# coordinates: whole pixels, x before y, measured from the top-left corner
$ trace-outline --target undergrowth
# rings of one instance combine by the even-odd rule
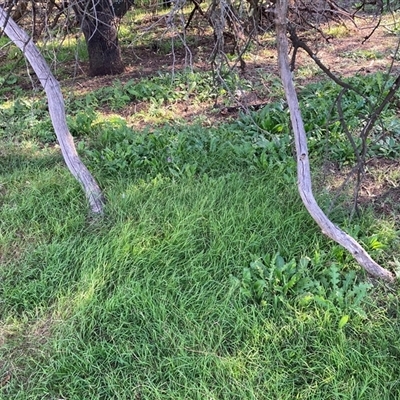
[[[69,124],[82,156],[103,187],[108,202],[103,220],[95,220],[85,214],[86,205],[80,189],[63,165],[42,98],[9,100],[0,106],[1,145],[0,164],[0,399],[354,399],[396,399],[400,394],[399,381],[398,288],[385,288],[369,280],[346,252],[323,237],[303,207],[297,193],[293,145],[288,126],[288,113],[284,102],[275,103],[258,112],[242,115],[238,120],[205,129],[201,124],[166,124],[143,131],[132,129],[123,117],[100,115],[99,107],[106,104],[116,110],[130,102],[151,98],[167,103],[208,91],[190,74],[191,92],[165,90],[173,78],[158,77],[140,84],[116,82],[113,86],[87,95],[68,97]],[[301,97],[314,162],[329,150],[330,158],[344,164],[352,161],[341,127],[327,105],[339,92],[333,84],[321,83],[304,90]],[[345,226],[378,260],[396,256],[398,236],[395,226],[366,210],[356,220],[349,222],[342,213],[337,215],[334,222]],[[371,156],[398,157],[395,109],[389,106],[371,139]],[[356,96],[347,94],[344,109],[354,136],[370,108]],[[378,75],[377,80],[353,78],[373,102],[389,87]]]
[[[83,140],[94,136],[96,140],[89,145],[101,150],[88,151],[97,164],[102,160],[103,167],[113,170],[138,163],[135,154],[140,158],[141,148],[151,154],[153,148],[166,148],[161,159],[171,160],[167,152],[173,152],[178,145],[189,151],[191,144],[179,142],[191,141],[194,147],[208,147],[210,151],[220,150],[221,140],[218,135],[211,137],[213,129],[202,133],[202,126],[187,127],[185,122],[180,123],[184,126],[176,128],[178,121],[172,121],[170,128],[164,127],[165,120],[157,130],[150,133],[133,131],[124,118],[114,116],[103,118],[97,110],[105,106],[117,112],[129,104],[140,102],[148,102],[154,105],[155,110],[176,102],[195,101],[202,102],[221,95],[226,97],[235,92],[235,87],[252,86],[247,83],[238,81],[235,76],[226,79],[217,93],[210,73],[182,72],[171,75],[163,74],[137,82],[129,81],[123,85],[117,80],[112,86],[103,88],[84,95],[67,97],[68,122],[73,135]],[[324,159],[343,165],[353,165],[356,160],[355,152],[344,131],[335,102],[342,89],[332,82],[321,82],[307,86],[300,94],[301,109],[307,135],[310,155],[315,162]],[[250,144],[244,155],[245,160],[252,159],[250,145],[255,153],[267,153],[269,159],[289,159],[293,152],[293,142],[290,134],[288,110],[285,101],[278,101],[264,107],[261,111],[244,113],[234,124],[229,125],[228,129],[237,132],[237,138],[230,144],[244,148],[243,142]],[[0,106],[0,127],[5,127],[3,136],[33,139],[51,143],[55,140],[45,100],[40,97],[28,100],[18,97]],[[364,95],[347,92],[343,95],[342,106],[344,119],[360,153],[362,145],[360,137],[361,130],[374,109],[384,97],[393,82],[392,78],[380,73],[372,75],[353,77],[348,81]],[[400,155],[400,144],[396,133],[400,128],[396,112],[396,100],[387,106],[367,140],[367,156],[394,159]],[[175,143],[167,143],[172,133]],[[160,118],[165,117],[165,113],[159,112]],[[177,135],[170,131],[178,131]]]

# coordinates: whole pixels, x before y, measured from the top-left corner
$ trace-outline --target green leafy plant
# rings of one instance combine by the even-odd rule
[[[91,126],[99,135],[83,148],[90,162],[96,165],[108,174],[116,173],[132,175],[141,178],[152,178],[160,174],[176,178],[186,176],[214,175],[243,170],[244,166],[253,170],[266,170],[273,166],[292,183],[295,169],[293,158],[288,156],[285,148],[280,147],[278,137],[267,140],[265,136],[252,132],[243,135],[243,131],[236,124],[205,129],[201,125],[183,126],[165,125],[152,132],[148,131],[137,132],[128,127],[123,119],[108,119]]]
[[[301,275],[308,263],[308,259],[304,258],[300,260],[298,266],[294,259],[287,262],[278,254],[273,257],[267,256],[263,259],[259,259],[250,263],[250,267],[244,268],[240,288],[241,294],[261,305],[265,306],[271,302],[275,307],[280,304],[286,302],[289,298],[303,293],[307,287],[307,279]]]
[[[69,127],[71,134],[77,137],[86,136],[90,136],[95,130],[93,125],[97,117],[97,113],[95,111],[93,107],[88,106],[85,110],[79,110],[74,116],[70,116],[67,118]]]
[[[313,304],[324,309],[345,312],[353,311],[360,315],[365,316],[365,312],[361,309],[361,304],[372,284],[364,282],[357,282],[357,276],[354,270],[345,273],[341,272],[335,263],[319,271],[321,262],[320,256],[316,255],[312,260],[304,256],[297,262],[293,259],[287,262],[277,253],[274,257],[268,256],[250,263],[250,267],[243,268],[241,279],[237,281],[240,288],[240,292],[245,298],[262,306],[271,306],[275,308],[286,304],[297,305],[303,307]]]
[[[0,77],[0,86],[5,85],[14,85],[18,82],[18,78],[16,75],[12,74],[8,74],[8,75],[4,77]]]
[[[368,290],[372,288],[372,284],[365,282],[357,282],[357,276],[354,270],[349,271],[345,273],[341,273],[338,265],[333,263],[328,269],[324,270],[312,284],[308,293],[299,299],[299,305],[306,305],[311,302],[326,309],[341,310],[347,312],[352,311],[365,318],[365,312],[361,307],[362,302],[367,295]]]
[[[344,52],[341,56],[345,58],[356,59],[361,59],[372,60],[381,59],[385,56],[380,52],[374,51],[375,50],[366,49],[364,50],[359,50]]]

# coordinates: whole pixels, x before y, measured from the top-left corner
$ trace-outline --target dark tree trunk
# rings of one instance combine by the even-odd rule
[[[111,75],[123,73],[124,66],[122,61],[117,32],[117,20],[125,14],[133,3],[133,0],[123,1],[119,1],[114,4],[109,0],[97,0],[96,2],[86,1],[76,2],[74,6],[74,10],[81,27],[84,34],[88,50],[89,60],[89,75],[94,76]]]
[[[82,25],[82,29],[84,34],[87,45],[89,57],[89,74],[92,76],[121,74],[125,68],[122,62],[115,23],[115,19],[110,10],[106,10],[103,12],[97,12],[97,19],[85,18]],[[97,9],[105,1],[103,0],[97,3]]]

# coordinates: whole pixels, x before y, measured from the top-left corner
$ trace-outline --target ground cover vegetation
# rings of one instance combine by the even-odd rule
[[[77,53],[82,65],[88,60],[83,47],[76,53],[68,50],[79,38],[46,48],[63,83],[69,126],[81,155],[104,190],[108,202],[102,220],[87,214],[82,191],[64,166],[48,115],[45,99],[22,74],[27,69],[10,49],[0,64],[1,76],[0,137],[0,399],[391,399],[399,397],[399,293],[397,285],[387,287],[368,278],[343,249],[322,236],[302,204],[296,189],[296,170],[288,112],[277,77],[270,70],[257,67],[248,75],[230,70],[215,87],[215,74],[202,68],[172,69],[158,59],[150,74],[141,71],[99,81],[77,77],[72,86],[68,78]],[[307,131],[318,199],[333,220],[360,241],[374,258],[394,271],[399,268],[398,160],[400,150],[398,112],[399,93],[383,112],[379,123],[368,139],[367,179],[361,189],[359,213],[352,215],[353,191],[346,185],[332,205],[333,193],[357,159],[333,103],[342,91],[336,84],[324,80],[305,62],[296,72],[301,79],[300,100]],[[395,78],[379,70],[368,73],[350,74],[345,81],[357,87],[361,94],[345,93],[342,112],[355,139],[373,104],[386,94]],[[389,55],[382,48],[366,53],[345,49],[342,58],[358,63],[385,60]],[[261,108],[242,107],[251,91],[257,93]],[[154,56],[171,52],[170,41],[157,41]],[[397,37],[396,27],[387,22],[388,38]],[[125,20],[150,17],[135,10]],[[142,44],[147,50],[155,44],[151,36]],[[249,52],[247,62],[260,59]]]

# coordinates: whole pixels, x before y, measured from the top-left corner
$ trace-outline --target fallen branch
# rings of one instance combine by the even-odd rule
[[[289,107],[292,126],[294,132],[296,148],[297,158],[298,188],[303,202],[309,213],[319,226],[323,233],[349,251],[360,265],[372,276],[383,279],[390,282],[394,281],[394,277],[391,272],[383,268],[372,259],[366,251],[362,248],[358,242],[331,222],[323,212],[315,200],[312,190],[310,168],[306,135],[298,101],[293,81],[288,58],[287,20],[288,0],[277,0],[276,5],[276,26],[278,53],[278,59],[281,77]]]
[[[17,25],[14,20],[10,18],[7,12],[0,5],[0,26],[9,38],[22,52],[32,67],[45,91],[47,97],[50,116],[64,159],[70,171],[83,188],[90,205],[91,211],[96,214],[100,214],[103,212],[104,198],[98,185],[89,171],[80,159],[75,147],[72,135],[70,133],[66,121],[64,101],[58,81],[55,78],[45,60],[36,46],[26,32]]]

